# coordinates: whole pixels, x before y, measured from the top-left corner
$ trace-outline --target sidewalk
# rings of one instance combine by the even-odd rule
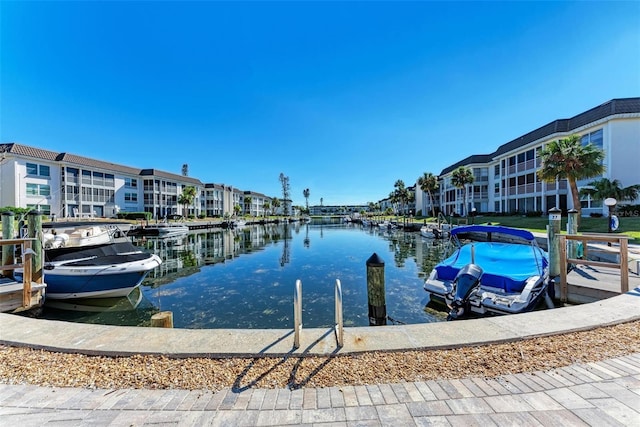
[[[333,426],[575,426],[640,426],[640,352],[629,356],[528,374],[505,375],[497,378],[474,378],[360,386],[297,389],[250,389],[242,391],[227,389],[215,393],[204,390],[99,390],[39,387],[22,385],[0,385],[0,418],[4,426],[17,425],[21,427],[58,425],[67,426],[159,426],[275,426],[294,425]]]

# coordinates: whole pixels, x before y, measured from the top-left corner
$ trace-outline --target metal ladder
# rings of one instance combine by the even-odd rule
[[[294,295],[294,349],[300,348],[300,337],[302,330],[302,283],[300,279],[295,282]],[[343,324],[342,288],[340,280],[336,278],[335,289],[335,305],[334,330],[338,347],[342,347],[344,335]]]

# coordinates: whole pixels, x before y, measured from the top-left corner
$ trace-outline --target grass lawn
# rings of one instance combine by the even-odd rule
[[[502,225],[510,227],[527,229],[528,230],[546,233],[546,227],[549,223],[547,217],[498,216],[488,216],[484,215],[475,217],[474,223],[479,224],[485,224],[490,223],[494,225]],[[616,233],[624,234],[630,237],[629,243],[636,244],[640,244],[640,217],[619,217],[619,227]],[[608,233],[608,219],[604,217],[600,218],[584,217],[580,219],[579,232],[596,233]],[[566,231],[566,227],[567,217],[562,218],[561,228]],[[455,225],[457,218],[453,218]],[[472,219],[469,217],[469,225]]]

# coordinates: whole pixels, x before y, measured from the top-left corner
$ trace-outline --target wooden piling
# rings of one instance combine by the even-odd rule
[[[32,281],[36,283],[43,283],[43,258],[42,239],[43,235],[42,228],[42,213],[38,211],[30,211],[27,217],[28,237],[34,239],[31,244],[31,248],[34,252],[31,257],[32,271]]]
[[[2,212],[2,238],[6,240],[14,239],[15,235],[14,213],[10,211]],[[14,245],[2,245],[2,266],[15,264],[14,249]],[[14,272],[12,268],[11,270],[3,270],[2,273],[5,277],[14,278]]]
[[[567,231],[567,235],[576,235],[578,231],[578,211],[574,209],[568,210]],[[578,249],[578,242],[573,240],[567,240],[567,254],[568,258],[574,259],[578,257],[577,255]]]
[[[386,325],[387,314],[386,313],[385,278],[384,273],[384,261],[375,253],[366,261],[367,271],[367,286],[369,322],[370,326]]]
[[[151,327],[173,328],[173,313],[170,311],[164,311],[154,314],[151,318]]]

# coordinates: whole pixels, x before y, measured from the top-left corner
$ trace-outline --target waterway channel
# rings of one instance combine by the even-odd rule
[[[152,315],[159,311],[172,311],[175,328],[293,328],[293,289],[298,278],[302,281],[303,327],[329,327],[334,321],[334,289],[336,278],[342,283],[344,326],[369,326],[366,275],[366,261],[375,252],[385,263],[386,305],[390,323],[424,323],[444,320],[445,314],[425,307],[427,301],[422,283],[437,261],[442,259],[445,248],[441,241],[422,238],[419,233],[367,228],[350,224],[295,224],[255,225],[236,230],[218,229],[166,238],[138,238],[133,242],[160,256],[164,263],[148,276],[141,287],[126,298],[98,301],[47,301],[41,317],[78,322],[141,326],[148,326]]]

